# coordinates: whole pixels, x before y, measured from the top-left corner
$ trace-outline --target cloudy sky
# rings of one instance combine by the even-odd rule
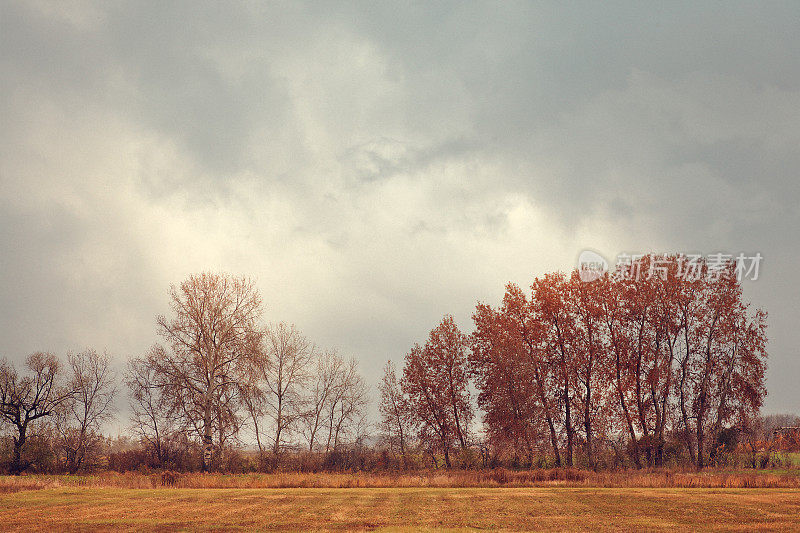
[[[536,274],[572,268],[583,248],[597,249],[612,260],[620,252],[762,253],[759,280],[745,282],[746,297],[769,312],[770,362],[766,412],[800,411],[797,268],[800,264],[800,3],[571,3],[453,3],[267,4],[1,1],[0,9],[0,354],[20,362],[31,351],[108,350],[118,362],[143,353],[155,340],[155,315],[167,312],[168,286],[202,270],[223,271],[255,277],[265,300],[265,319],[292,321],[316,343],[356,357],[372,384],[387,359],[398,361],[447,312],[467,329],[476,301],[497,302],[508,280],[527,286]]]

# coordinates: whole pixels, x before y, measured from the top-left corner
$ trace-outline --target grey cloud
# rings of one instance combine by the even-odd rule
[[[153,315],[165,311],[167,285],[196,270],[224,270],[256,276],[265,295],[268,319],[294,321],[314,339],[358,356],[373,382],[386,358],[398,359],[447,311],[467,328],[475,300],[497,300],[507,280],[527,285],[534,274],[571,267],[581,247],[599,247],[608,253],[649,250],[763,252],[764,278],[747,286],[755,304],[771,311],[770,410],[787,410],[797,405],[789,377],[798,371],[794,273],[800,260],[794,235],[800,225],[798,167],[800,88],[800,8],[794,3],[669,4],[444,3],[404,6],[371,3],[273,4],[164,3],[159,2],[44,4],[18,2],[0,6],[0,206],[0,263],[3,273],[0,353],[20,358],[33,349],[68,350],[99,343],[122,358],[145,350],[154,340]]]

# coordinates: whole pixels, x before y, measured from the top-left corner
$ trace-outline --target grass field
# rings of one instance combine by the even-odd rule
[[[0,529],[64,531],[85,530],[269,530],[284,529],[355,530],[378,529],[403,530],[440,529],[652,530],[800,530],[800,489],[598,488],[541,487],[537,488],[430,488],[258,489],[192,489],[174,488],[138,489],[63,486],[37,490],[24,490],[0,494]]]

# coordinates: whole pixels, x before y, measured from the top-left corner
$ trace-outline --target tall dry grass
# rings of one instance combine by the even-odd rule
[[[472,471],[424,471],[409,473],[301,473],[287,472],[268,474],[205,474],[199,473],[175,474],[174,488],[363,488],[418,487],[454,488],[465,487],[597,487],[620,488],[628,487],[645,488],[800,488],[800,476],[795,473],[748,473],[717,471],[685,472],[662,470],[634,470],[615,472],[598,472],[574,469],[509,470],[496,469]],[[105,472],[97,475],[73,476],[0,476],[0,493],[56,487],[110,487],[134,489],[149,489],[164,488],[161,473],[150,474]]]
[[[37,477],[19,476],[21,477],[9,476],[0,476],[0,494],[5,493],[12,493],[27,490],[36,490],[46,488],[49,484],[48,482]]]

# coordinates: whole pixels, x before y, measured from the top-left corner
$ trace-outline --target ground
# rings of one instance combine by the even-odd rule
[[[217,530],[351,530],[378,529],[401,530],[440,529],[579,530],[800,530],[800,489],[592,488],[467,488],[195,489],[173,488],[139,489],[96,487],[58,487],[0,494],[0,530]]]

